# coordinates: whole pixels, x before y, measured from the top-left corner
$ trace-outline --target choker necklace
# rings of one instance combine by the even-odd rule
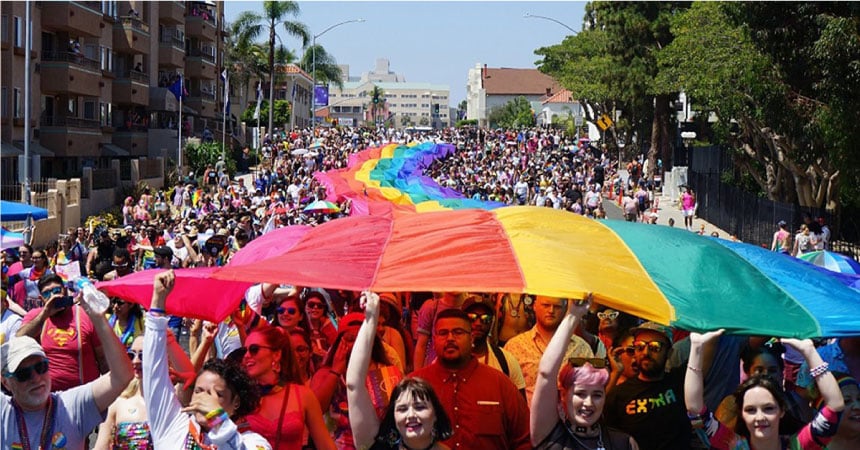
[[[574,432],[577,433],[585,434],[589,431],[599,430],[601,428],[600,427],[599,423],[595,423],[590,427],[577,426],[574,428]]]
[[[599,423],[594,425],[589,429],[593,429],[592,430],[596,428],[598,432],[597,439],[597,446],[593,449],[582,441],[579,438],[573,430],[571,429],[569,421],[566,420],[564,423],[566,428],[570,435],[583,449],[592,450],[605,450],[604,443],[602,437],[602,430]],[[578,433],[581,428],[586,431],[589,430],[585,427],[576,427]],[[585,439],[594,439],[587,437],[582,437]]]

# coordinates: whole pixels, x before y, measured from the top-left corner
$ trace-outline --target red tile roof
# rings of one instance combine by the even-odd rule
[[[566,89],[562,89],[541,102],[542,104],[553,103],[571,103],[575,101],[571,91]]]
[[[497,68],[485,68],[483,75],[483,86],[486,91],[487,95],[547,95],[547,89],[550,89],[550,96],[562,88],[553,78],[535,69]]]
[[[280,66],[276,67],[276,70],[287,74],[300,74],[304,76],[307,80],[312,80],[311,76],[295,64],[289,64],[285,66]]]

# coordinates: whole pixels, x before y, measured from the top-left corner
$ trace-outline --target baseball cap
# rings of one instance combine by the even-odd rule
[[[4,374],[14,372],[18,369],[21,363],[27,358],[35,355],[47,358],[46,354],[40,345],[32,338],[28,336],[22,336],[13,339],[7,343],[0,346],[0,355],[3,362],[2,371]]]
[[[632,335],[636,338],[638,334],[646,331],[650,331],[655,332],[664,336],[667,340],[669,344],[673,343],[673,333],[670,327],[653,322],[645,322],[637,327],[631,328],[630,331]]]
[[[159,256],[163,258],[171,258],[173,257],[173,253],[172,249],[166,246],[159,246],[154,249],[154,253]]]
[[[494,305],[487,301],[480,295],[470,295],[464,302],[461,309],[464,311],[466,311],[473,307],[478,306],[484,307],[488,309],[492,312],[494,312]]]

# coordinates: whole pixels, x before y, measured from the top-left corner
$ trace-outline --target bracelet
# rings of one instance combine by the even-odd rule
[[[809,373],[812,378],[815,379],[828,372],[829,372],[829,365],[827,362],[823,362],[823,363],[811,369],[810,369]]]
[[[149,313],[154,315],[157,317],[166,315],[166,311],[164,309],[158,308],[149,308]]]
[[[229,419],[229,417],[225,411],[221,408],[217,408],[209,412],[205,416],[207,420],[209,428],[212,429],[216,427],[225,421]]]
[[[704,371],[700,368],[698,368],[688,365],[687,364],[687,369],[688,369],[694,372],[698,373],[702,373]]]

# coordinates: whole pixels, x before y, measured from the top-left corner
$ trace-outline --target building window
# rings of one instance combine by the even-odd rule
[[[110,126],[111,122],[111,104],[107,103],[100,103],[100,122],[102,126]]]
[[[93,120],[97,120],[96,113],[96,101],[92,100],[84,101],[84,119]]]
[[[0,91],[0,116],[5,117],[9,117],[8,110],[9,110],[8,105],[8,92],[6,87],[3,87]]]
[[[99,58],[102,71],[113,71],[113,56],[110,48],[106,47],[100,47]]]
[[[71,98],[68,102],[68,112],[70,117],[78,117],[78,111],[77,98]]]
[[[9,41],[9,15],[2,15],[2,18],[0,18],[0,41],[4,42],[4,43]]]
[[[114,0],[103,0],[101,3],[101,12],[105,15],[112,17],[117,17],[117,2]]]
[[[13,19],[14,47],[23,47],[24,45],[23,41],[24,37],[24,29],[23,18],[16,16],[14,16]]]
[[[21,118],[23,114],[22,112],[23,106],[22,97],[22,93],[20,89],[14,87],[13,96],[13,108],[14,118]]]

